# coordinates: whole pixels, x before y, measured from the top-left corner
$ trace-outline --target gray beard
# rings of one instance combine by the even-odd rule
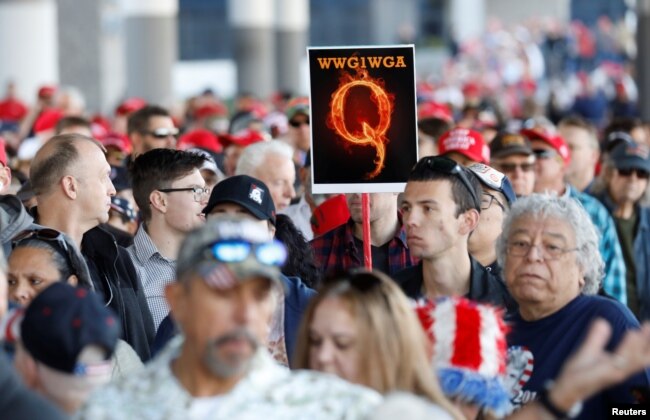
[[[257,339],[246,329],[241,328],[234,331],[207,343],[205,348],[203,360],[206,365],[212,374],[221,379],[228,379],[233,377],[242,375],[248,371],[252,361],[252,357],[248,358],[241,357],[235,357],[228,359],[221,358],[218,351],[219,347],[224,344],[233,339],[245,338],[250,343],[254,354],[259,346]]]

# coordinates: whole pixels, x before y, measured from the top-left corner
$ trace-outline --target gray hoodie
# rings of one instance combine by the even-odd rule
[[[11,239],[19,233],[33,225],[34,221],[32,217],[27,211],[20,200],[14,195],[0,195],[0,241],[5,255],[9,254],[11,250]]]

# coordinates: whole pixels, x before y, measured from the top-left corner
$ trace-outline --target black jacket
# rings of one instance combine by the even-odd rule
[[[471,263],[470,284],[470,290],[464,297],[478,302],[487,303],[505,308],[508,314],[512,314],[516,313],[518,306],[507,290],[506,286],[501,278],[492,274],[476,260],[470,256]],[[395,274],[393,277],[408,297],[416,300],[424,297],[422,293],[423,277],[423,272],[422,261],[418,265],[407,268]]]
[[[97,226],[85,233],[82,240],[82,253],[86,259],[96,292],[103,294],[105,300],[116,313],[121,321],[122,331],[122,338],[129,343],[144,362],[151,358],[150,346],[153,342],[155,331],[153,320],[147,304],[142,286],[126,249],[117,245],[111,234]]]

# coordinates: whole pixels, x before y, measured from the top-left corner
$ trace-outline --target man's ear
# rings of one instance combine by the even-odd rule
[[[157,190],[155,190],[150,193],[149,198],[149,202],[153,213],[154,209],[163,214],[167,212],[167,199],[165,196],[165,194]]]
[[[480,214],[478,210],[474,209],[470,209],[463,213],[459,216],[461,220],[461,224],[459,228],[459,233],[463,235],[469,235],[477,226],[479,222],[480,218]]]
[[[12,177],[10,168],[3,165],[0,169],[0,182],[1,184],[0,189],[0,193],[2,193],[8,189],[11,183]]]
[[[186,296],[189,291],[188,288],[190,286],[180,281],[175,281],[165,286],[164,293],[170,309],[170,314],[175,321],[182,320],[184,317]]]
[[[75,200],[79,191],[79,183],[76,178],[70,175],[66,175],[60,180],[61,187],[65,195],[70,199]]]

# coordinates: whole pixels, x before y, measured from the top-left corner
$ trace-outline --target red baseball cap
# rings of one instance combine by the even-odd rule
[[[224,147],[234,144],[242,147],[246,147],[252,144],[262,141],[266,141],[267,139],[263,133],[256,130],[244,129],[234,134],[220,137],[221,143]]]
[[[111,132],[113,133],[108,133],[105,137],[101,139],[101,143],[107,148],[112,147],[116,148],[122,152],[126,154],[131,154],[131,146],[130,141],[127,136],[117,133]]]
[[[147,104],[145,100],[141,98],[136,97],[132,97],[125,100],[115,109],[115,114],[119,116],[125,116],[130,114],[142,108]]]
[[[40,114],[36,120],[33,127],[35,133],[38,133],[52,129],[54,129],[59,120],[63,117],[63,113],[57,109],[47,109]]]
[[[222,151],[222,147],[217,136],[209,130],[203,129],[197,129],[186,133],[182,136],[180,138],[177,145],[177,149],[181,150],[185,150],[193,148],[199,148],[218,153]]]
[[[484,140],[482,134],[477,131],[465,128],[455,128],[443,134],[440,138],[438,144],[439,152],[440,156],[450,152],[457,152],[476,162],[488,165],[490,160],[490,150]]]
[[[224,104],[218,103],[209,103],[199,106],[194,112],[194,118],[198,119],[206,117],[215,116],[228,116],[228,110]]]
[[[446,121],[452,123],[454,122],[453,115],[450,109],[447,105],[435,102],[426,102],[418,105],[418,119],[421,120],[430,118],[434,118]]]
[[[57,88],[53,85],[44,85],[38,89],[38,97],[42,99],[48,99],[52,97],[56,92]]]
[[[5,166],[7,166],[7,162],[6,145],[4,138],[0,137],[0,163],[1,163]]]
[[[554,150],[556,150],[563,160],[565,164],[565,166],[569,164],[571,159],[570,150],[562,137],[558,135],[536,128],[531,129],[522,129],[520,132],[531,140],[541,140],[553,147]]]
[[[350,217],[346,196],[342,194],[340,194],[328,199],[315,208],[311,220],[311,224],[314,235],[314,237],[318,237],[331,230],[347,222]]]

